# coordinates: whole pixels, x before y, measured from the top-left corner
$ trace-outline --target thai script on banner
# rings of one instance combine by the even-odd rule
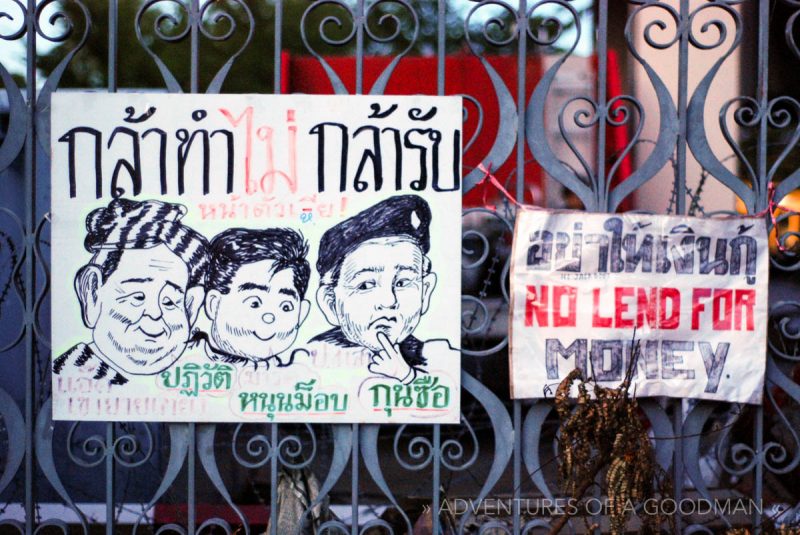
[[[461,211],[463,106],[461,96],[173,95],[136,93],[58,92],[51,102],[52,267],[60,276],[53,279],[52,363],[53,419],[201,422],[456,423],[460,420],[460,308],[460,259]],[[430,385],[436,407],[423,400],[408,406],[403,395],[375,407],[365,385],[379,381],[398,393]]]
[[[639,355],[634,368],[633,392],[642,397],[659,395],[760,403],[765,366],[767,306],[768,250],[764,220],[753,218],[706,219],[636,214],[613,215],[522,210],[517,218],[511,276],[512,288],[511,378],[513,398],[552,397],[558,384],[572,369],[579,368],[585,377],[608,386],[621,381],[638,345]]]
[[[379,383],[370,387],[369,390],[372,394],[372,406],[375,411],[384,410],[387,416],[391,417],[394,411],[414,409],[434,411],[447,411],[450,401],[450,388],[439,383],[439,378],[428,375],[414,380],[410,385],[404,385]]]

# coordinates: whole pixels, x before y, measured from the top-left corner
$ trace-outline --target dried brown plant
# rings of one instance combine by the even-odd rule
[[[635,334],[631,354],[622,383],[615,389],[600,387],[596,381],[587,381],[580,369],[573,369],[558,386],[555,399],[555,407],[560,419],[559,440],[559,473],[562,491],[574,500],[581,500],[605,468],[604,485],[600,485],[608,498],[611,533],[622,534],[634,508],[649,499],[665,498],[671,496],[671,486],[666,473],[656,462],[654,450],[641,419],[637,400],[628,393],[641,350]],[[653,511],[641,510],[638,515],[643,523],[639,533],[657,533],[664,522],[672,526],[673,519],[662,515],[658,507]],[[570,518],[566,513],[553,523],[550,534],[558,534]],[[576,404],[570,401],[569,393],[576,382],[578,393]],[[590,396],[590,386],[594,395]]]

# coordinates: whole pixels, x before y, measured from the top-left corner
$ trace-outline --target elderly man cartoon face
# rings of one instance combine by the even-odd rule
[[[202,270],[207,261],[205,238],[179,222],[185,211],[185,207],[153,201],[137,202],[118,198],[106,208],[95,210],[87,220],[86,248],[94,252],[93,259],[76,273],[75,289],[81,304],[83,321],[92,331],[92,339],[100,357],[118,370],[129,374],[142,375],[158,373],[173,364],[182,354],[189,336],[189,331],[202,302],[203,290],[201,286]]]
[[[264,230],[230,229],[215,237],[211,244],[211,262],[207,277],[206,313],[212,322],[211,337],[216,348],[232,355],[254,361],[267,360],[289,349],[296,339],[299,328],[308,315],[310,304],[304,299],[310,275],[310,266],[306,258],[308,247],[301,234],[290,229],[270,229]]]
[[[322,240],[318,265],[323,280],[317,295],[317,301],[328,322],[341,328],[341,333],[347,340],[376,352],[385,348],[386,343],[399,344],[412,333],[429,307],[431,295],[436,284],[436,275],[431,272],[431,263],[428,258],[430,210],[424,200],[416,196],[398,196],[379,203],[329,230]]]

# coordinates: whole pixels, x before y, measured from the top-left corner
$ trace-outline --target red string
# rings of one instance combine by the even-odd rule
[[[488,181],[492,185],[501,193],[513,204],[518,208],[522,208],[522,205],[517,201],[515,197],[510,194],[494,175],[492,175],[491,170],[492,164],[488,163],[488,168],[481,163],[477,167],[484,173],[484,177],[475,185],[478,186],[484,185],[484,183]],[[487,189],[483,188],[483,201],[484,207],[491,210],[495,210],[494,206],[489,204],[487,200]]]
[[[776,190],[774,182],[770,181],[768,185],[768,204],[765,209],[755,215],[757,218],[769,214],[774,229],[776,233],[776,241],[778,249],[782,252],[786,252],[786,247],[782,244],[778,234],[778,229],[776,211],[780,210],[788,214],[796,215],[800,215],[799,213],[775,202],[775,196]],[[523,206],[506,189],[491,172],[491,161],[486,168],[482,163],[477,166],[485,175],[475,186],[483,186],[487,181],[501,193],[514,205],[519,208]],[[495,210],[495,206],[489,204],[487,200],[487,190],[484,186],[482,198],[484,207],[491,210]]]
[[[778,231],[776,211],[780,210],[789,214],[796,215],[800,215],[796,212],[775,202],[775,196],[776,190],[774,182],[770,181],[768,185],[768,203],[766,208],[755,215],[757,217],[762,217],[768,213],[776,234],[776,243],[779,250],[785,253],[787,249],[781,242]]]

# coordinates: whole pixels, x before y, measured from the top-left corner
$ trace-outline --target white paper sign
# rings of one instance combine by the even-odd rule
[[[201,95],[58,93],[52,99],[52,323],[53,417],[66,420],[458,423],[460,410],[461,97]]]
[[[633,214],[598,214],[521,209],[516,222],[511,273],[512,290],[511,377],[513,398],[552,398],[560,381],[576,367],[603,387],[618,387],[631,360],[634,331],[641,350],[630,391],[638,396],[665,396],[761,404],[766,354],[768,272],[769,252],[763,219],[737,217],[714,219]]]

